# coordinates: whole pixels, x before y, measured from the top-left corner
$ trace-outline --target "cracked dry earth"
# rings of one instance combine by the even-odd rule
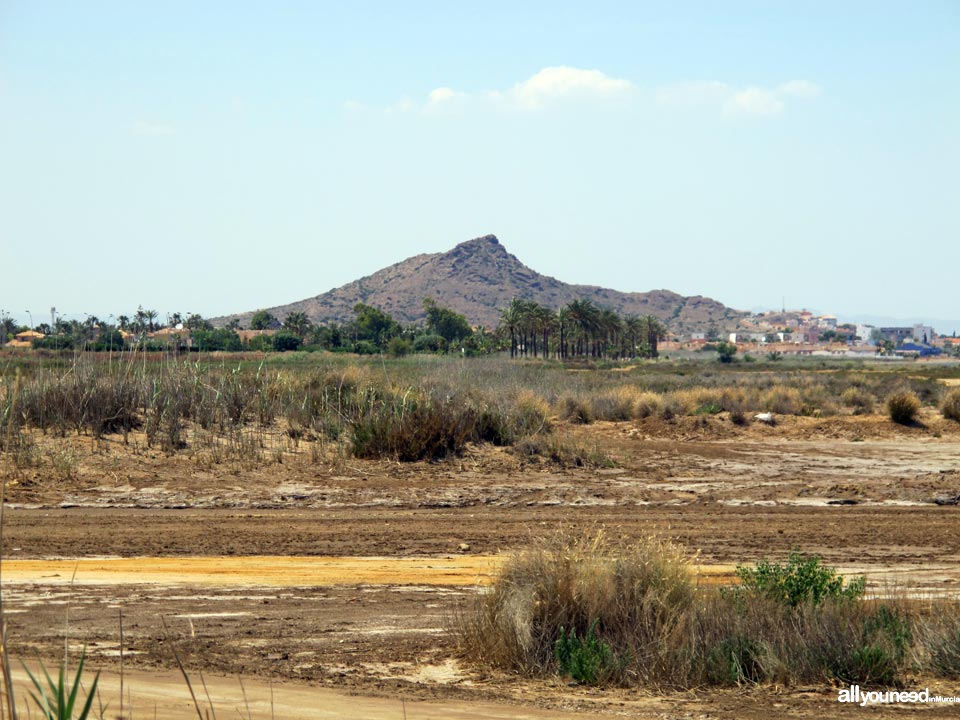
[[[243,702],[237,679],[242,678],[255,717],[270,717],[266,699],[271,691],[283,717],[618,717],[826,717],[843,712],[830,687],[657,694],[648,692],[575,688],[553,679],[530,681],[479,670],[460,663],[449,628],[459,606],[489,580],[503,554],[557,528],[597,528],[631,537],[662,532],[698,552],[705,577],[725,578],[736,564],[785,555],[793,548],[819,553],[846,572],[865,572],[876,589],[891,581],[923,595],[960,594],[960,507],[950,503],[960,495],[960,425],[929,416],[918,427],[897,428],[881,417],[788,418],[776,426],[736,427],[722,416],[564,426],[557,431],[568,441],[603,452],[616,463],[612,468],[564,468],[483,445],[447,462],[406,464],[345,460],[333,453],[319,459],[300,446],[251,462],[213,462],[185,451],[171,457],[145,448],[139,440],[37,437],[38,442],[70,446],[78,462],[66,478],[43,466],[8,474],[3,557],[4,603],[13,655],[56,660],[66,643],[105,671],[105,690],[116,692],[121,614],[125,673],[141,716],[157,703],[163,717],[191,717],[174,657],[175,648],[190,672],[203,674],[215,703],[231,711]],[[924,707],[897,710],[948,717],[948,708]],[[947,695],[960,688],[931,684]]]

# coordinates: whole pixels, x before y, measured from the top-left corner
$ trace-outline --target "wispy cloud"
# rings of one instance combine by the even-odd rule
[[[750,87],[733,93],[724,103],[723,110],[724,115],[765,116],[779,115],[784,109],[784,102],[773,92],[757,87]]]
[[[821,88],[811,81],[799,79],[785,82],[773,88],[756,86],[738,87],[719,81],[700,81],[670,84],[653,89],[652,94],[642,93],[637,85],[629,80],[608,75],[601,71],[564,66],[545,67],[525,80],[505,89],[468,92],[445,86],[434,88],[424,100],[416,101],[406,97],[381,110],[390,114],[417,112],[426,115],[449,113],[470,108],[496,108],[520,112],[537,112],[563,105],[595,105],[614,102],[634,102],[641,98],[660,106],[699,108],[728,117],[772,117],[783,113],[789,102],[814,98],[821,94]],[[365,109],[365,105],[351,100],[343,106],[350,110]]]
[[[813,82],[805,80],[793,80],[771,88],[752,86],[737,88],[719,81],[681,83],[665,86],[658,89],[655,94],[656,101],[662,105],[711,108],[719,110],[726,117],[771,117],[781,114],[786,108],[788,101],[814,98],[821,94],[821,88]]]
[[[175,134],[176,130],[174,126],[165,123],[161,123],[141,121],[137,121],[131,125],[131,130],[135,135],[150,136],[167,136]]]
[[[806,80],[794,80],[781,84],[777,89],[778,93],[783,96],[791,96],[801,98],[813,98],[819,96],[822,91],[820,87],[814,83]]]
[[[629,97],[638,88],[630,81],[610,76],[598,70],[587,70],[565,66],[546,67],[529,78],[506,89],[481,91],[472,93],[445,86],[433,89],[424,101],[416,103],[404,98],[385,109],[390,112],[417,110],[426,114],[433,114],[470,106],[489,106],[526,112],[530,112],[561,104],[585,104],[605,102]],[[352,102],[348,109],[358,109],[360,105]]]

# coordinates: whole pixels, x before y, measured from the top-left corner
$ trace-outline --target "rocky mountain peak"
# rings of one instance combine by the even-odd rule
[[[420,322],[424,318],[423,299],[428,297],[466,316],[472,324],[495,328],[502,309],[515,298],[528,298],[554,310],[576,299],[589,299],[599,305],[627,315],[654,315],[665,321],[672,330],[701,329],[714,325],[721,327],[734,324],[740,313],[708,298],[685,298],[669,291],[658,290],[645,293],[626,293],[595,286],[572,285],[538,273],[510,254],[495,235],[489,234],[456,244],[449,252],[418,255],[315,297],[267,309],[281,320],[292,311],[305,312],[314,323],[349,322],[354,316],[353,307],[359,301],[385,310],[402,323]],[[250,321],[252,311],[214,320],[222,322],[234,317],[244,324]]]

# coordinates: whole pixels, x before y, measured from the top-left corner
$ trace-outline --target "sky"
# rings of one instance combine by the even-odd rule
[[[778,2],[362,2],[70,2],[2,0],[0,4],[0,312],[37,323],[54,306],[67,317],[129,315],[138,308],[212,316],[283,304],[319,294],[415,254],[446,251],[461,241],[492,233],[524,264],[561,280],[639,292],[663,287],[686,295],[707,295],[738,309],[805,308],[849,318],[866,315],[934,323],[940,332],[960,331],[960,1]]]

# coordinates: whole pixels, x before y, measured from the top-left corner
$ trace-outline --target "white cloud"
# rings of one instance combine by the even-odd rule
[[[176,130],[172,125],[161,123],[138,121],[131,126],[131,129],[134,134],[148,136],[167,136],[175,134]]]
[[[469,99],[466,93],[460,92],[447,87],[438,87],[429,93],[427,101],[423,108],[424,113],[433,113],[455,108],[465,101]]]
[[[750,87],[734,93],[724,104],[723,111],[725,115],[771,116],[780,114],[784,108],[784,103],[775,93],[758,87]]]
[[[438,104],[459,98],[465,97],[465,93],[459,92],[447,87],[439,87],[430,92],[428,99],[428,104]]]
[[[407,97],[384,109],[389,113],[419,111],[425,115],[462,109],[468,102],[472,108],[489,106],[522,111],[537,111],[554,105],[578,103],[595,103],[616,100],[632,100],[640,96],[639,87],[629,80],[610,76],[598,70],[588,70],[566,66],[545,67],[529,78],[507,89],[473,93],[463,92],[447,86],[438,87],[431,91],[424,101],[415,103]],[[701,81],[671,84],[655,89],[652,95],[655,105],[692,108],[698,107],[711,108],[727,117],[772,117],[781,114],[789,102],[814,98],[821,94],[821,88],[810,80],[794,79],[770,89],[758,86],[736,87],[721,81]]]
[[[585,102],[623,98],[629,96],[637,87],[630,81],[609,76],[597,70],[586,70],[565,66],[557,66],[544,68],[524,82],[518,83],[505,92],[495,91],[487,94],[493,99],[526,110],[535,110],[551,103],[568,101]]]
[[[446,109],[451,109],[468,101],[492,103],[499,107],[529,111],[537,110],[552,104],[564,102],[595,102],[627,97],[638,88],[630,81],[609,76],[597,70],[586,70],[565,66],[544,68],[528,79],[505,90],[494,90],[472,94],[444,86],[436,88],[430,92],[426,100],[420,107],[421,111],[428,114]],[[403,109],[413,109],[412,105]],[[395,104],[390,110],[397,109]]]
[[[777,90],[778,94],[782,96],[789,96],[801,98],[813,98],[819,96],[822,92],[820,87],[815,83],[805,80],[793,80],[780,85]]]

